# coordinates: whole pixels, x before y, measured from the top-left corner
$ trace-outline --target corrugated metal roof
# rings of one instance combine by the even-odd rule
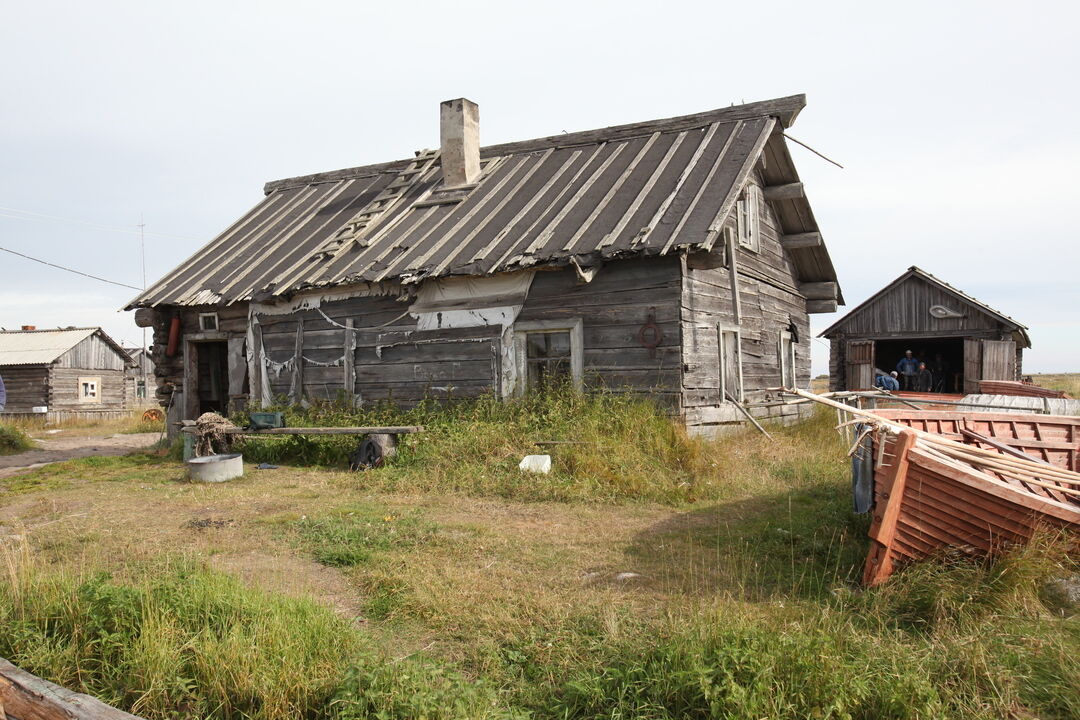
[[[0,366],[49,364],[91,335],[98,331],[98,328],[74,328],[61,330],[44,330],[0,332]]]
[[[444,190],[436,153],[421,153],[413,160],[356,168],[268,183],[265,199],[213,241],[132,302],[129,306],[225,304],[320,287],[389,281],[408,283],[445,275],[485,275],[542,265],[589,264],[617,257],[664,254],[683,248],[710,250],[745,181],[767,143],[782,146],[772,154],[784,160],[785,181],[797,181],[778,125],[789,125],[806,102],[803,95],[693,115],[483,148],[481,181],[467,193]],[[836,280],[832,265],[824,246],[791,251],[802,281]],[[792,213],[800,225],[786,233],[818,230],[804,198]]]

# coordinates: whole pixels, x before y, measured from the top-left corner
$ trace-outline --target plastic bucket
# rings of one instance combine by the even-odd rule
[[[243,463],[242,454],[215,455],[203,457],[193,458],[187,462],[189,478],[194,482],[203,482],[212,483],[223,482],[243,476]]]

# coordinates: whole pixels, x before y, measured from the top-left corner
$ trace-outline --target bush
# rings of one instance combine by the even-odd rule
[[[20,452],[34,448],[32,440],[19,428],[13,425],[4,424],[0,424],[0,455],[6,455]]]

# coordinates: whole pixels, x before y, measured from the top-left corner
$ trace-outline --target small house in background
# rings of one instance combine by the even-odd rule
[[[32,326],[24,326],[20,331],[0,331],[0,377],[4,378],[7,394],[7,403],[3,416],[40,417],[49,422],[86,418],[103,419],[122,416],[131,409],[125,395],[126,378],[134,363],[122,347],[98,327],[38,330]]]
[[[941,362],[935,390],[948,393],[979,393],[979,380],[1018,380],[1022,369],[1022,353],[1031,343],[1025,326],[913,265],[905,273],[844,316],[820,334],[830,341],[830,390],[864,390],[873,386],[875,367],[887,372],[894,370],[907,350],[930,367]]]
[[[743,403],[759,416],[795,415],[798,407],[768,402],[772,388],[808,385],[810,369],[809,313],[833,312],[843,301],[829,255],[783,134],[806,104],[802,95],[693,114],[481,148],[478,106],[462,98],[441,104],[440,150],[421,150],[408,159],[270,182],[261,202],[193,256],[130,303],[137,325],[153,328],[158,400],[179,419],[284,397],[293,403],[341,399],[351,404],[390,400],[407,405],[427,397],[460,398],[490,393],[509,398],[555,383],[650,396],[692,427],[704,431],[743,419]]]
[[[124,346],[124,350],[133,361],[133,366],[129,368],[125,380],[125,397],[130,408],[146,408],[158,405],[152,393],[156,385],[154,373],[154,363],[151,354],[148,349]]]

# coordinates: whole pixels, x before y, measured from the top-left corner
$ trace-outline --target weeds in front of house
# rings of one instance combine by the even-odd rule
[[[430,431],[408,439],[395,463],[359,474],[280,470],[260,482],[169,488],[163,465],[140,467],[129,455],[93,469],[105,478],[137,481],[143,503],[157,477],[164,493],[194,493],[222,512],[263,492],[275,502],[266,553],[300,551],[354,588],[366,623],[347,622],[321,606],[250,589],[187,558],[168,557],[150,566],[115,564],[124,575],[102,576],[92,564],[50,555],[48,563],[10,555],[7,582],[0,585],[0,654],[37,673],[154,719],[186,715],[215,718],[609,718],[1001,718],[1080,716],[1080,618],[1046,594],[1047,581],[1077,575],[1066,539],[1047,535],[992,562],[948,556],[902,570],[880,588],[864,591],[855,584],[865,555],[865,519],[851,516],[847,461],[826,412],[799,426],[773,429],[774,442],[751,430],[712,441],[689,438],[658,409],[624,397],[531,399],[500,408],[484,401],[360,417],[315,407],[289,424],[424,424]],[[515,463],[538,440],[571,440],[585,444],[551,447],[557,469],[549,476],[522,475]],[[572,543],[552,542],[564,527],[611,512],[622,518],[649,517],[648,525],[610,537],[614,525],[575,531]],[[301,494],[273,496],[306,475],[334,500],[296,509]],[[473,532],[468,513],[438,515],[444,500],[493,517]],[[67,475],[78,474],[86,460],[67,464]],[[656,435],[671,447],[659,449],[648,440]]]
[[[615,393],[552,392],[508,402],[489,397],[446,403],[426,402],[407,410],[384,404],[354,410],[335,403],[317,403],[308,408],[273,408],[285,412],[290,427],[421,425],[425,432],[401,436],[399,454],[393,465],[364,474],[364,482],[385,492],[430,492],[502,497],[530,501],[585,501],[614,502],[631,499],[672,503],[692,502],[730,495],[736,478],[758,485],[753,475],[764,468],[738,466],[740,450],[700,437],[692,437],[682,425],[648,399]],[[247,438],[242,446],[246,458],[253,462],[291,463],[343,467],[358,440],[349,436],[321,437],[288,436],[281,438]],[[554,467],[548,476],[519,471],[518,464],[526,454],[551,453]],[[758,446],[756,459],[770,463]],[[792,477],[807,475],[793,466]]]
[[[0,424],[0,455],[9,455],[25,451],[33,448],[34,444],[30,437],[17,425],[4,423],[6,424]]]
[[[1080,711],[1078,623],[1053,618],[1039,600],[1041,584],[1070,568],[1060,540],[1048,539],[989,563],[933,562],[901,572],[882,588],[811,604],[777,598],[753,605],[719,598],[672,609],[657,619],[581,606],[550,627],[543,618],[522,618],[505,628],[501,639],[461,662],[385,647],[364,629],[311,602],[254,591],[189,559],[175,558],[116,577],[87,569],[71,574],[34,560],[25,550],[5,554],[7,582],[0,588],[0,654],[27,670],[151,719],[181,715],[214,718],[641,718],[659,720],[682,718],[925,718],[1076,717]],[[468,618],[458,617],[458,633],[467,630]],[[960,587],[979,601],[965,603]]]

